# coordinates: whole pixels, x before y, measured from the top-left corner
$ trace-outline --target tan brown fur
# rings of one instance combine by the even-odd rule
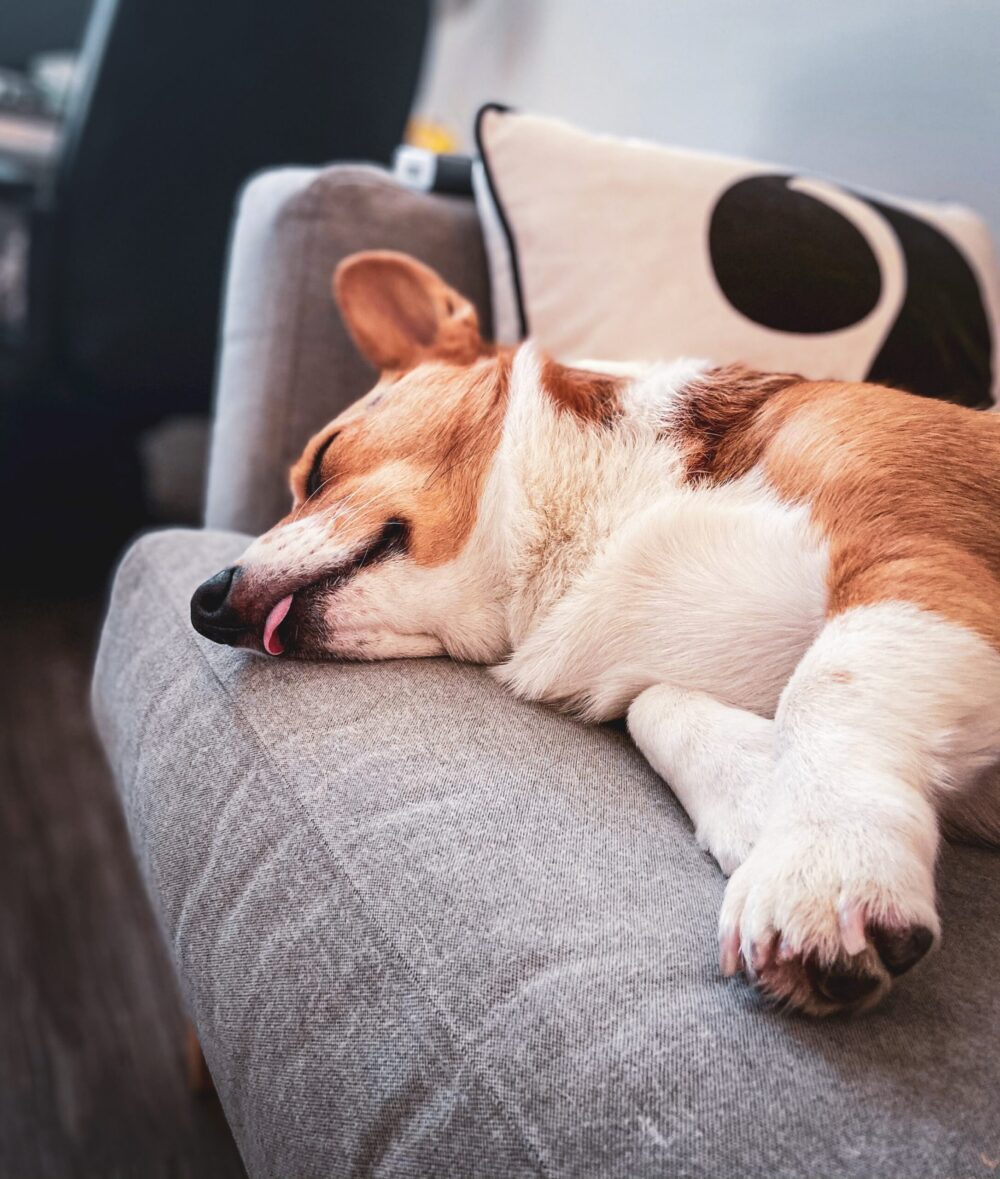
[[[548,358],[543,361],[541,372],[541,386],[558,408],[584,421],[599,425],[610,425],[620,413],[620,393],[624,383],[621,379],[596,372],[566,366]]]
[[[388,518],[404,519],[410,527],[410,554],[416,563],[433,567],[454,557],[463,547],[474,525],[487,469],[499,439],[508,393],[510,357],[502,353],[466,367],[428,364],[396,379],[390,391],[371,409],[371,395],[352,407],[312,439],[290,475],[297,506],[286,520],[345,505],[359,539],[377,532]],[[332,434],[337,434],[322,456],[320,489],[307,499],[305,484],[317,451]],[[337,531],[345,532],[342,519]]]
[[[407,523],[409,556],[419,565],[434,566],[452,559],[463,547],[475,522],[486,472],[500,437],[508,391],[512,354],[481,340],[475,308],[429,268],[411,257],[390,251],[369,251],[347,257],[335,271],[333,287],[345,324],[360,349],[382,375],[375,388],[312,438],[290,473],[295,508],[276,528],[305,515],[328,516],[341,544],[362,544],[379,533],[389,519]],[[306,484],[318,461],[316,487],[311,495]]]
[[[908,601],[973,629],[1000,651],[1000,417],[872,385],[806,381],[799,378],[764,376],[736,366],[713,371],[689,392],[680,430],[690,478],[720,482],[739,477],[757,465],[782,499],[805,504],[830,544],[829,613],[836,614],[855,606],[890,600]]]
[[[676,441],[679,433],[688,477],[692,480],[704,478],[713,482],[722,482],[745,475],[760,459],[767,437],[761,427],[760,411],[779,393],[804,380],[797,375],[760,373],[739,364],[732,364],[712,370],[687,390],[680,403],[674,420],[678,427],[670,430],[671,440]]]
[[[391,251],[368,251],[347,257],[338,265],[333,278],[333,291],[344,320],[360,351],[381,371],[407,371],[429,360],[447,361],[454,364],[470,364],[490,349],[481,338],[476,312],[471,303],[448,286],[437,273],[411,257]]]

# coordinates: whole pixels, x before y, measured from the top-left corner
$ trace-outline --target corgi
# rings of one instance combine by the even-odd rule
[[[379,659],[446,655],[487,665],[512,692],[597,722],[625,716],[634,742],[688,811],[697,839],[729,877],[718,925],[721,974],[742,975],[768,999],[816,1015],[868,1008],[940,941],[933,872],[941,835],[1000,844],[1000,417],[876,386],[813,380],[691,360],[636,365],[560,364],[531,344],[499,349],[483,341],[473,306],[427,267],[407,255],[375,250],[346,258],[334,274],[334,296],[356,345],[382,375],[372,390],[313,437],[291,471],[292,511],[192,596],[192,624],[208,639],[284,658]]]

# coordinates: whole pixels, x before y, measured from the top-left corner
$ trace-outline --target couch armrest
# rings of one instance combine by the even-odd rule
[[[258,534],[289,510],[287,471],[310,435],[371,386],[375,375],[354,349],[332,301],[329,282],[335,265],[346,255],[365,248],[390,248],[410,252],[432,266],[476,304],[486,333],[491,326],[487,269],[477,215],[472,201],[413,192],[401,186],[386,171],[372,166],[343,165],[322,169],[289,168],[262,174],[248,182],[239,202],[226,285],[206,509],[207,526]]]

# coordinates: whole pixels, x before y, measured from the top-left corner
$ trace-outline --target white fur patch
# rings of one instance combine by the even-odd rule
[[[705,366],[697,360],[645,367],[622,395],[623,418],[603,431],[557,409],[539,386],[539,360],[529,345],[516,354],[504,433],[484,499],[485,532],[502,538],[500,558],[508,580],[507,618],[511,657],[495,674],[521,696],[566,704],[592,720],[620,714],[640,691],[662,680],[712,693],[737,705],[772,712],[784,683],[821,624],[825,610],[826,550],[810,525],[807,510],[780,504],[755,473],[724,487],[689,487],[678,449],[663,432],[677,397]]]
[[[642,690],[660,681],[699,691],[763,714],[773,713],[782,688],[822,623],[826,606],[827,547],[811,528],[806,510],[780,504],[754,474],[729,485],[694,490],[669,485],[616,528],[597,538],[589,564],[555,604],[539,618],[498,675],[520,695],[565,703],[591,720],[618,716]]]

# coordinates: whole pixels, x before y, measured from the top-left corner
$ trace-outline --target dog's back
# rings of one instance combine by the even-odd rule
[[[830,609],[833,614],[854,605],[901,597],[971,627],[1000,651],[1000,417],[874,385],[807,381],[728,368],[709,373],[686,394],[693,404],[686,417],[691,478],[716,482],[737,478],[757,466],[782,501],[804,504],[830,544]]]

